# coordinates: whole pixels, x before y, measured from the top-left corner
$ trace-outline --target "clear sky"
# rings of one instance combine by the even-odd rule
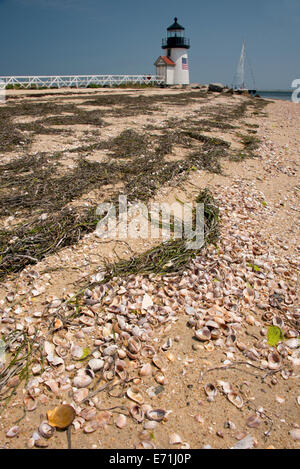
[[[186,35],[191,41],[189,56],[191,82],[220,82],[231,84],[237,65],[243,40],[245,39],[248,54],[256,80],[257,89],[289,89],[293,80],[300,77],[300,0],[152,0],[148,1],[136,0],[0,0],[0,75],[20,75],[93,74],[147,74],[156,72],[152,63],[162,54],[161,41],[175,15],[186,30]]]

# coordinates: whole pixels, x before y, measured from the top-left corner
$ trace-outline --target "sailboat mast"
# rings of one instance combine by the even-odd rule
[[[238,83],[242,89],[245,89],[245,42],[243,42],[241,54],[240,59],[238,66],[237,74],[238,78]]]

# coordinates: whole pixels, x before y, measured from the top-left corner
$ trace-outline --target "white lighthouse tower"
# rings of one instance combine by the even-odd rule
[[[167,37],[162,40],[162,48],[166,51],[165,55],[159,57],[155,63],[157,76],[158,75],[162,77],[167,85],[178,85],[176,84],[186,85],[190,83],[189,78],[189,67],[187,50],[190,48],[190,41],[184,35],[185,28],[178,23],[175,16],[174,22],[171,26],[167,28]]]

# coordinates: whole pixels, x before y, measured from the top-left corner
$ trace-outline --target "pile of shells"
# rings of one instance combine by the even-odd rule
[[[126,278],[114,278],[109,282],[87,289],[80,301],[79,314],[71,303],[58,298],[50,298],[44,313],[37,311],[30,315],[18,305],[14,305],[15,296],[8,294],[5,306],[0,306],[1,335],[15,334],[7,348],[8,354],[14,354],[23,342],[25,333],[34,350],[42,350],[43,360],[36,352],[24,399],[27,411],[32,412],[37,408],[37,403],[47,403],[50,395],[63,399],[70,395],[68,402],[74,409],[76,415],[72,424],[74,429],[90,433],[109,424],[114,416],[110,411],[100,412],[97,408],[97,396],[93,394],[96,385],[105,386],[108,391],[115,389],[128,398],[128,413],[116,416],[115,425],[120,429],[126,428],[129,418],[143,425],[146,432],[168,418],[169,410],[152,408],[150,391],[148,404],[141,390],[141,383],[168,386],[168,372],[176,360],[171,336],[172,326],[181,315],[186,315],[187,326],[193,330],[192,348],[210,353],[217,349],[224,352],[223,366],[229,365],[238,357],[255,364],[275,378],[278,372],[285,381],[295,374],[295,370],[300,364],[299,337],[300,311],[296,309],[297,260],[291,256],[281,259],[276,252],[276,245],[257,236],[258,219],[263,210],[269,210],[261,205],[262,194],[236,183],[215,197],[220,199],[222,222],[222,233],[218,246],[207,246],[190,264],[184,272],[175,275],[155,276],[131,275]],[[18,295],[37,295],[42,287],[38,273],[27,271],[23,286],[21,281]],[[279,327],[286,339],[277,348],[268,346],[267,329],[271,325]],[[239,409],[243,406],[243,398],[227,383],[218,385],[228,400]],[[250,326],[260,329],[260,338],[250,348],[245,342],[245,332]],[[47,423],[43,422],[34,438],[34,444],[52,432]],[[214,384],[206,383],[204,391],[210,403],[215,399],[218,391]],[[181,438],[176,434],[170,438],[170,444],[182,444]],[[138,445],[153,447],[153,443],[142,440]],[[12,437],[19,431],[12,428],[7,436]],[[12,385],[11,381],[5,381],[3,386]],[[252,426],[256,424],[256,419],[249,421]]]

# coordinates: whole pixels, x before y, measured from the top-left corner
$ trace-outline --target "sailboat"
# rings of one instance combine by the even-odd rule
[[[244,40],[242,47],[240,58],[235,75],[233,80],[233,84],[232,88],[235,90],[240,91],[248,91],[250,94],[255,95],[256,93],[256,89],[255,80],[252,68],[246,52],[246,45]],[[253,85],[253,89],[251,89],[247,88],[245,80],[246,64],[246,58],[250,69],[252,77]]]

